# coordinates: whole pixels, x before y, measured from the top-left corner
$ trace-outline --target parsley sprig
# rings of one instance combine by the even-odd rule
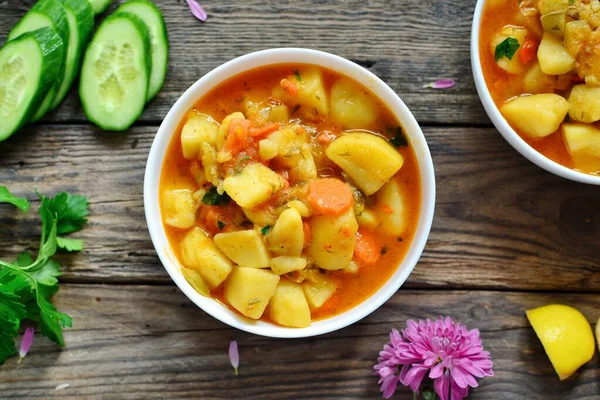
[[[52,258],[59,248],[69,251],[82,251],[83,241],[60,236],[78,231],[87,223],[88,207],[87,197],[62,193],[50,198],[38,193],[41,201],[39,212],[42,221],[40,247],[35,260],[29,252],[21,253],[15,262],[0,261],[0,365],[9,357],[16,352],[14,340],[24,319],[39,323],[42,334],[63,347],[64,343],[62,328],[72,326],[72,320],[70,316],[57,310],[51,303],[51,298],[58,290],[58,278],[61,274],[60,264]],[[26,199],[14,196],[6,187],[0,186],[0,203],[11,203],[26,213],[30,206]]]

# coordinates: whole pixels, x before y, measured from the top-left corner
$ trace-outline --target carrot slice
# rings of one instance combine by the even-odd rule
[[[312,237],[310,227],[311,226],[307,223],[309,222],[303,222],[304,243],[304,247],[308,247],[308,246],[310,243]]]
[[[258,138],[266,136],[271,133],[276,131],[279,129],[280,125],[279,123],[270,123],[260,127],[255,127],[250,129],[249,134],[250,137]]]
[[[353,206],[354,200],[352,193],[348,185],[340,180],[333,178],[321,178],[313,181],[309,184],[308,189],[307,202],[314,213],[322,215],[339,215],[345,212]]]
[[[281,87],[290,95],[294,97],[297,96],[298,91],[298,87],[296,84],[291,81],[287,79],[282,79],[280,83]]]
[[[381,258],[381,251],[374,233],[359,227],[356,237],[357,238],[354,251],[354,259],[358,264],[369,265],[376,263]]]
[[[248,138],[248,132],[250,125],[250,121],[243,119],[239,118],[235,118],[230,121],[227,136],[225,140],[224,147],[225,150],[231,152],[233,156],[238,153],[247,147],[249,143]]]
[[[519,56],[522,63],[525,64],[529,63],[530,61],[534,59],[537,53],[538,45],[536,41],[530,39],[526,39],[519,51]]]

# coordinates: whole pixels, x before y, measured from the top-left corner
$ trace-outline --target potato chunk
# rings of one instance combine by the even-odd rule
[[[594,87],[587,85],[577,85],[572,88],[568,101],[571,107],[569,113],[570,118],[576,121],[589,123],[600,120],[600,87]]]
[[[228,177],[223,181],[223,186],[228,195],[239,205],[244,208],[251,208],[265,201],[275,193],[283,188],[285,182],[283,178],[267,167],[258,163],[252,163],[245,166],[239,174]]]
[[[252,229],[248,230],[224,233],[219,233],[214,236],[214,242],[221,251],[235,263],[243,267],[262,268],[269,268],[270,257],[262,240],[256,231]]]
[[[328,98],[324,86],[321,70],[315,67],[307,67],[298,69],[299,81],[296,75],[288,79],[298,88],[296,95],[289,94],[280,86],[275,87],[272,93],[274,98],[279,99],[292,109],[300,107],[297,112],[306,118],[314,118],[318,116],[329,117],[329,107]]]
[[[302,127],[297,125],[292,125],[279,130],[273,133],[266,139],[259,142],[259,154],[262,159],[269,159],[277,157],[278,164],[289,169],[289,176],[292,181],[306,181],[317,177],[316,166],[312,154],[311,147],[308,143],[306,130]],[[275,150],[271,149],[275,146]]]
[[[546,74],[555,75],[565,74],[573,69],[575,65],[575,59],[563,46],[561,38],[557,37],[552,34],[545,32],[539,46],[537,54],[541,70]]]
[[[228,303],[242,314],[253,319],[259,319],[264,312],[269,302],[275,293],[280,277],[267,270],[262,269],[239,267],[234,268],[225,286],[224,296]]]
[[[565,27],[564,38],[564,45],[568,52],[575,58],[580,51],[580,49],[586,41],[592,35],[592,31],[589,25],[586,21],[577,20],[575,21],[571,21],[566,23]]]
[[[199,113],[193,110],[188,113],[188,118],[182,129],[181,136],[181,142],[183,155],[187,159],[193,159],[197,158],[201,149],[201,144],[204,142],[208,143],[213,146],[215,146],[219,125],[210,115]]]
[[[304,234],[301,215],[295,208],[290,208],[283,211],[280,215],[272,230],[267,236],[267,244],[268,248],[271,252],[279,255],[300,256],[304,245]]]
[[[498,33],[495,34],[491,41],[492,53],[495,53],[496,47],[507,39],[512,38],[517,40],[520,46],[522,46],[527,36],[527,30],[524,28],[511,25],[507,25],[501,29]],[[525,67],[518,56],[517,51],[511,59],[503,57],[496,61],[497,65],[508,73],[515,74],[520,74]]]
[[[581,155],[587,155],[596,157],[600,157],[600,129],[590,125],[582,124],[569,124],[565,123],[563,126],[563,132],[565,143],[570,154],[574,156]]]
[[[352,259],[354,248],[356,241],[355,235],[358,229],[358,225],[353,210],[350,209],[342,215],[334,216],[316,216],[311,218],[311,226],[312,238],[307,250],[308,254],[313,258],[318,266],[324,269],[335,270],[346,268]]]
[[[391,180],[378,191],[376,195],[378,216],[380,221],[379,227],[387,234],[395,236],[401,236],[405,231],[407,227],[405,196],[402,191],[402,187],[397,180]]]
[[[285,105],[275,105],[277,106],[273,106],[270,110],[269,119],[272,122],[288,122],[290,118],[289,113],[288,107]]]
[[[538,8],[541,14],[546,14],[557,11],[562,12],[566,11],[569,5],[569,0],[539,0],[538,4]]]
[[[545,32],[552,34],[559,37],[563,37],[566,20],[566,11],[555,11],[550,13],[542,15],[541,20],[542,25]]]
[[[278,275],[282,275],[290,272],[295,271],[303,270],[307,265],[307,259],[300,257],[295,257],[282,256],[271,259],[270,265],[273,272]]]
[[[381,188],[402,166],[404,162],[402,155],[384,139],[368,133],[353,133],[341,136],[332,142],[326,150],[327,157],[341,168],[366,195],[371,195]]]
[[[523,96],[512,99],[501,106],[500,110],[509,123],[513,124],[515,127],[531,138],[538,138],[548,136],[557,130],[564,119],[570,107],[569,103],[561,96],[554,94],[536,94],[531,96]]]
[[[311,320],[311,316],[309,307],[303,291],[299,284],[286,280],[280,280],[277,286],[275,293],[269,303],[267,310],[267,314],[271,320],[283,326],[296,327],[306,327],[310,325]]]
[[[176,190],[164,190],[162,198],[162,204],[165,221],[168,225],[178,228],[185,229],[192,227],[194,225],[196,218],[196,204],[194,200],[192,191],[188,189],[178,189]]]
[[[232,119],[245,119],[244,113],[238,112],[234,112],[234,113],[227,115],[223,120],[220,126],[219,126],[215,142],[217,151],[220,151],[223,147],[229,129],[229,125]]]
[[[377,119],[378,114],[376,105],[369,95],[358,85],[345,77],[335,82],[331,90],[331,99],[330,103],[331,117],[335,122],[341,125],[346,129],[369,129]]]
[[[303,290],[310,309],[315,309],[319,308],[328,300],[332,297],[337,289],[337,284],[333,281],[323,276],[318,278],[317,280],[311,281],[307,280],[302,283],[302,288]]]
[[[539,65],[539,63],[535,63],[527,72],[524,77],[524,89],[526,93],[534,94],[541,93],[547,93],[553,91],[553,78],[550,76],[543,73]]]
[[[212,288],[218,287],[229,275],[233,267],[231,262],[205,233],[199,228],[194,228],[186,235],[181,243],[181,248],[182,260],[185,267],[198,271],[206,283]]]
[[[364,209],[358,214],[356,216],[357,221],[360,226],[368,229],[373,230],[380,224],[380,219],[378,215],[375,211],[368,209]]]
[[[182,274],[191,286],[199,293],[204,296],[210,296],[210,290],[207,284],[198,271],[184,267],[182,267],[181,270]]]

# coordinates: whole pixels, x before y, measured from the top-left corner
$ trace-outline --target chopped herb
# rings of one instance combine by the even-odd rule
[[[260,299],[258,298],[253,298],[248,300],[248,305],[253,305],[259,303],[260,303]]]
[[[385,255],[387,252],[388,251],[387,246],[384,245],[381,250],[380,253],[381,255]]]
[[[297,105],[293,108],[291,116],[292,115],[293,115],[302,107],[299,104]]]
[[[248,160],[252,159],[252,157],[248,155],[247,155],[245,156],[244,156],[239,159],[239,163],[242,163]]]
[[[395,135],[388,141],[396,147],[406,147],[408,146],[408,142],[405,136],[401,127],[397,127],[393,129],[388,129],[388,133]]]
[[[517,39],[509,37],[503,41],[496,46],[495,51],[495,61],[499,61],[501,58],[505,57],[511,60],[518,49],[519,49],[520,45]]]
[[[272,228],[272,226],[271,225],[267,225],[262,228],[261,229],[261,234],[263,235],[267,235],[270,231]]]
[[[569,0],[568,4],[571,6],[574,5],[575,1],[576,0]]]
[[[302,82],[302,79],[300,73],[298,69],[294,69],[294,74],[296,77],[298,81],[298,82]]]
[[[403,242],[403,238],[402,237],[398,237],[397,241],[399,242]]]
[[[224,192],[221,196],[217,191],[216,187],[212,186],[209,190],[202,198],[202,202],[207,205],[213,206],[228,205],[230,201],[230,197]]]
[[[219,229],[219,230],[223,230],[225,227],[226,225],[227,224],[219,220],[217,223],[217,225]]]

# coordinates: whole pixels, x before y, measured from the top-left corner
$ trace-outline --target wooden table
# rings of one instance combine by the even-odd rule
[[[138,122],[126,133],[106,133],[87,122],[75,90],[55,112],[0,144],[0,184],[34,200],[34,188],[49,194],[64,190],[89,195],[91,211],[90,224],[78,235],[86,240],[86,249],[80,254],[63,256],[64,272],[56,306],[73,317],[74,327],[65,333],[66,348],[61,350],[39,334],[26,360],[18,366],[15,357],[0,368],[0,398],[147,399],[195,398],[252,399],[380,398],[376,379],[370,372],[391,328],[403,328],[407,319],[449,316],[481,331],[484,345],[493,355],[495,377],[483,380],[472,399],[597,399],[600,395],[600,363],[598,355],[569,380],[560,383],[523,311],[547,303],[567,303],[579,308],[593,324],[600,315],[600,188],[571,182],[541,170],[514,151],[492,126],[477,97],[470,71],[469,38],[474,1],[405,0],[401,1],[249,1],[241,2],[203,0],[210,19],[204,24],[191,17],[183,0],[156,1],[164,13],[169,31],[171,54],[166,84]],[[226,61],[254,50],[288,46],[313,48],[335,53],[361,64],[382,78],[403,98],[422,126],[435,161],[438,188],[436,215],[426,251],[406,284],[381,308],[363,320],[341,331],[311,339],[275,340],[244,333],[220,323],[197,308],[176,288],[159,262],[147,232],[142,201],[142,182],[148,152],[159,123],[180,94],[202,75]],[[34,211],[25,216],[4,207],[0,212],[0,258],[9,259],[24,249],[37,250],[38,218]],[[34,1],[0,0],[0,42]],[[241,357],[240,375],[235,377],[226,353],[231,339],[239,341]],[[453,89],[438,91],[422,88],[423,83],[450,76],[458,81]],[[395,398],[412,399],[408,390],[400,390]],[[65,382],[71,386],[58,392],[54,387]]]

